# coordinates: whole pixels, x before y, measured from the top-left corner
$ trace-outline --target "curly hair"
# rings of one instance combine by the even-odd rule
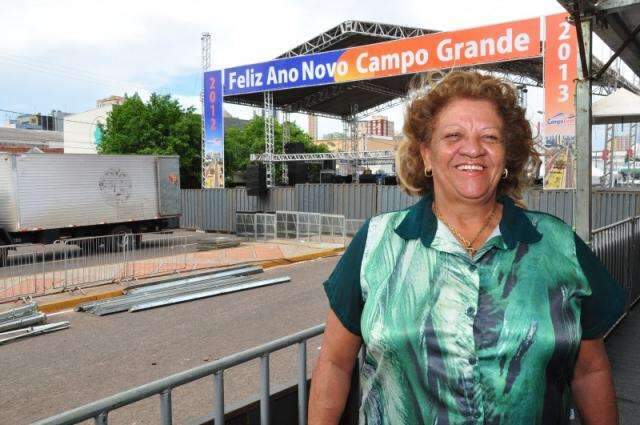
[[[425,177],[423,160],[420,151],[420,145],[431,141],[439,112],[452,101],[458,99],[485,100],[494,104],[503,122],[502,140],[505,147],[505,159],[508,177],[500,180],[496,195],[507,195],[518,203],[522,203],[522,193],[529,183],[527,167],[531,161],[539,161],[539,157],[534,148],[531,127],[525,116],[525,109],[519,106],[517,96],[513,87],[497,78],[471,71],[455,71],[448,74],[431,88],[422,84],[413,94],[406,110],[403,130],[405,138],[401,143],[396,154],[396,166],[398,178],[403,189],[410,195],[418,196],[432,191],[433,181],[431,177]]]

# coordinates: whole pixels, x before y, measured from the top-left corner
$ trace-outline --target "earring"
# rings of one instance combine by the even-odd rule
[[[502,174],[502,179],[506,179],[507,178],[509,173],[507,168],[505,168],[503,173]]]
[[[431,169],[426,168],[425,167],[424,172],[425,177],[430,178],[432,177],[433,173]]]

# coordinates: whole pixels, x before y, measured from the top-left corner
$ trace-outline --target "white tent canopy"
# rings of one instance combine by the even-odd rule
[[[620,88],[612,94],[592,103],[592,110],[593,124],[619,124],[636,122],[640,122],[640,96],[637,95],[623,88]]]

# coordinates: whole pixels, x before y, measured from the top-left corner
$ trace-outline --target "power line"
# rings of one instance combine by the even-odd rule
[[[151,89],[138,83],[126,81],[120,81],[109,78],[93,73],[71,67],[52,64],[41,60],[28,59],[20,56],[0,53],[0,62],[25,68],[34,72],[44,74],[48,76],[59,77],[78,81],[87,82],[113,88],[116,87],[120,89],[128,86],[133,89],[150,91]]]

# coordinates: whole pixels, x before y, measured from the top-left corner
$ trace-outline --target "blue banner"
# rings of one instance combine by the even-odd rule
[[[315,54],[282,59],[266,62],[241,66],[225,69],[225,81],[224,92],[226,96],[257,92],[278,90],[297,87],[314,86],[333,83],[337,81],[339,76],[346,76],[349,69],[347,63],[339,60],[345,49]]]
[[[219,70],[208,72],[204,74],[204,103],[203,107],[204,125],[203,156],[204,154],[204,179],[202,183],[202,188],[213,188],[224,187],[224,123],[223,100],[223,89],[222,72]]]

